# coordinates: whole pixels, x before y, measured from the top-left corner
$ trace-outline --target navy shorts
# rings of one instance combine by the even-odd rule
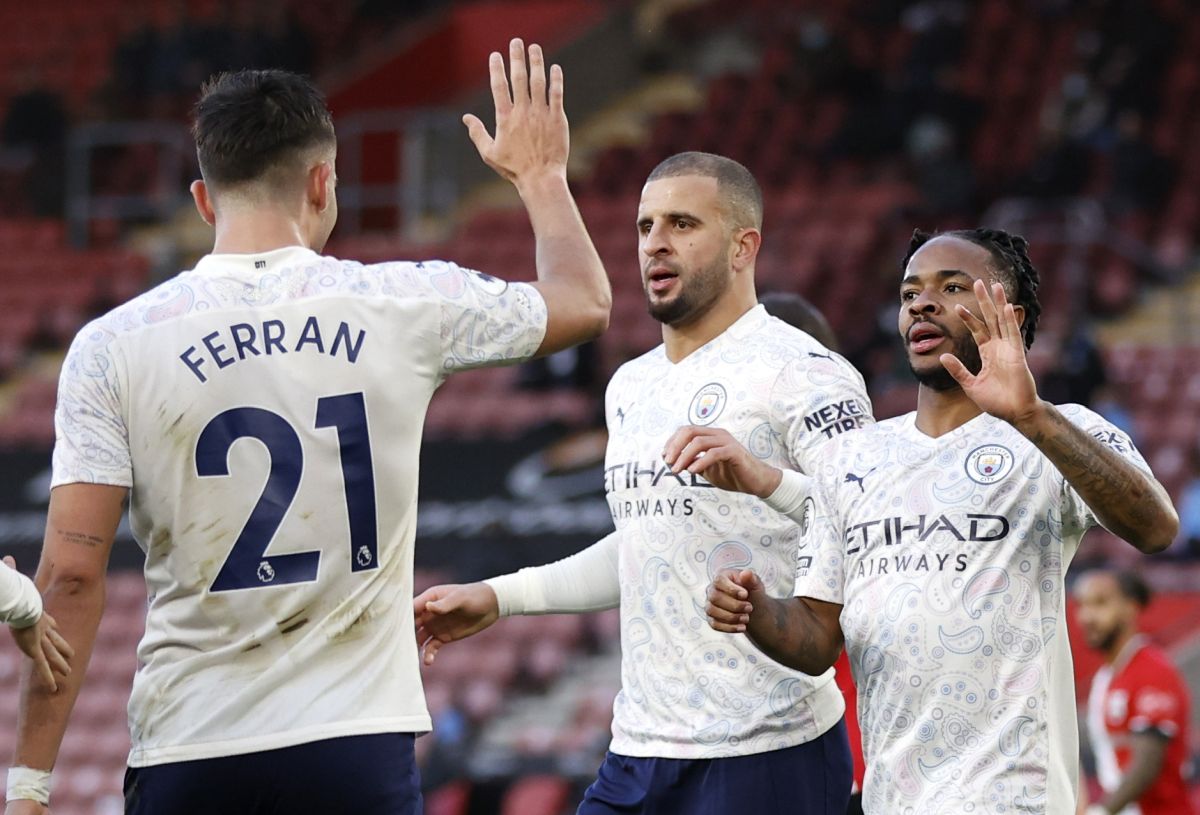
[[[127,769],[124,786],[126,815],[375,815],[421,815],[423,807],[419,778],[414,756],[414,735],[405,733],[343,737],[248,754]]]
[[[631,758],[608,752],[595,782],[587,789],[576,815],[788,815],[845,815],[854,777],[844,720],[813,741],[788,748],[751,755],[712,759]]]

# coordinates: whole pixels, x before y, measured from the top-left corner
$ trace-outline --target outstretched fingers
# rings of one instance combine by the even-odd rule
[[[530,99],[530,88],[525,46],[521,38],[515,38],[510,42],[509,51],[509,71],[512,88],[512,96],[514,107],[520,107],[528,104]]]
[[[498,52],[492,52],[489,56],[489,69],[490,85],[496,114],[498,119],[508,114],[513,106],[513,99],[511,95],[509,82],[506,72],[503,56]]]
[[[947,353],[940,356],[939,360],[943,366],[958,383],[964,388],[970,388],[974,383],[976,378],[955,355]]]
[[[562,68],[556,64],[552,64],[550,71],[549,102],[551,112],[556,116],[565,116],[563,101],[564,95],[564,81]]]
[[[536,106],[540,107],[546,103],[546,77],[543,52],[540,46],[536,44],[531,44],[528,51],[529,67],[529,89],[531,100]]]

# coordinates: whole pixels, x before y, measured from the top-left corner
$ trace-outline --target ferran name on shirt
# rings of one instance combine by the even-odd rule
[[[359,329],[355,331],[343,320],[335,330],[323,329],[316,316],[308,316],[299,332],[279,319],[263,321],[257,325],[249,323],[239,323],[209,332],[179,355],[179,359],[202,384],[208,381],[208,373],[228,367],[251,356],[285,355],[290,353],[311,352],[336,357],[340,354],[352,365],[356,362],[365,343],[366,331]],[[327,344],[326,338],[331,336],[332,340]]]

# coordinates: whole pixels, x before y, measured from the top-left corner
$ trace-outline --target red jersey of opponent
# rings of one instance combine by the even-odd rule
[[[1186,728],[1189,720],[1189,698],[1184,681],[1165,653],[1140,636],[1128,642],[1114,665],[1103,665],[1094,678],[1088,702],[1088,726],[1101,784],[1108,793],[1118,786],[1132,759],[1132,738],[1134,734],[1153,732],[1168,740],[1162,771],[1136,803],[1122,812],[1146,815],[1193,815],[1182,774],[1187,748]]]
[[[854,773],[854,792],[861,791],[865,774],[865,767],[861,742],[861,734],[858,723],[857,710],[857,690],[851,672],[849,659],[844,649],[835,664],[835,681],[845,697],[846,709],[845,717]]]

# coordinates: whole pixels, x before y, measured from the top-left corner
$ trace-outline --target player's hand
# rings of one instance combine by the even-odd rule
[[[55,674],[66,676],[70,673],[69,659],[74,655],[73,649],[59,633],[54,619],[48,613],[43,613],[36,623],[25,628],[9,627],[11,635],[22,652],[34,662],[34,674],[53,691],[57,691],[58,686]],[[15,560],[10,556],[5,556],[2,561],[10,568],[16,569]]]
[[[675,474],[684,471],[702,475],[712,485],[725,490],[740,492],[766,498],[778,488],[782,478],[781,471],[754,456],[727,431],[719,428],[695,426],[683,426],[673,434],[664,448],[663,458]]]
[[[941,363],[960,385],[965,393],[986,413],[1015,424],[1034,415],[1040,404],[1034,379],[1027,363],[1023,339],[1013,306],[1008,303],[1002,284],[993,283],[990,292],[983,280],[975,280],[974,288],[982,318],[977,317],[962,305],[956,306],[956,312],[971,332],[978,347],[982,365],[979,374],[971,374],[958,358],[949,353],[940,355]]]
[[[28,799],[24,799],[8,802],[3,815],[52,815],[49,807]]]
[[[542,50],[536,43],[529,47],[528,58],[523,40],[513,38],[509,47],[509,75],[506,76],[504,58],[495,51],[489,57],[490,84],[495,108],[496,128],[494,139],[479,118],[471,114],[462,117],[470,137],[484,161],[499,174],[521,188],[523,182],[546,174],[565,178],[569,146],[569,129],[563,106],[563,74],[558,64],[551,66],[548,85]]]
[[[719,572],[709,587],[707,593],[706,614],[711,628],[724,633],[745,633],[754,607],[754,600],[764,595],[765,588],[757,574],[751,570],[724,570]]]
[[[445,644],[471,636],[491,626],[500,617],[497,597],[491,587],[483,582],[467,584],[454,584],[435,586],[423,592],[414,599],[414,613],[417,640],[423,651],[423,661],[425,665],[433,664],[437,653]]]

